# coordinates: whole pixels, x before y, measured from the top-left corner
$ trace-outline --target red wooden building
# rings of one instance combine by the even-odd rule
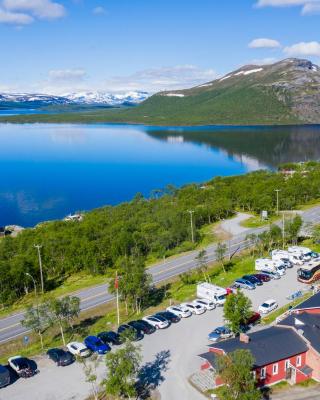
[[[241,335],[239,337],[219,342],[209,346],[209,351],[199,356],[203,359],[202,369],[210,368],[216,370],[217,359],[218,355],[230,353],[238,349],[245,349],[250,351],[254,358],[254,372],[259,386],[265,386],[272,385],[281,381],[286,380],[293,384],[298,383],[310,378],[320,381],[320,292],[290,311],[289,315],[277,325],[255,332]],[[216,375],[216,385],[218,386],[224,383]]]

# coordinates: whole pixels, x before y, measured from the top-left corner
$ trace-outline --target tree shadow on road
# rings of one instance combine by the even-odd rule
[[[165,350],[156,354],[155,360],[149,362],[142,366],[139,372],[138,379],[138,390],[141,398],[145,399],[150,396],[150,392],[156,389],[166,378],[162,374],[168,370],[168,365],[170,361],[171,354],[169,350]]]

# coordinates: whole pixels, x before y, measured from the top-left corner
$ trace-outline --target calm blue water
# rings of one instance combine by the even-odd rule
[[[168,184],[181,185],[192,182],[203,182],[217,175],[229,175],[240,174],[261,168],[272,168],[280,161],[293,160],[293,152],[291,146],[297,148],[296,140],[299,135],[310,136],[309,147],[304,142],[302,154],[296,149],[297,159],[316,158],[314,139],[319,143],[320,129],[316,127],[304,134],[298,130],[283,133],[279,130],[263,131],[263,128],[237,129],[216,128],[208,127],[204,129],[164,129],[133,126],[101,125],[12,125],[0,124],[0,225],[17,224],[24,226],[31,226],[41,221],[62,218],[68,214],[80,210],[87,210],[107,204],[114,204],[131,199],[138,191],[148,196],[153,189],[163,188]],[[273,143],[282,154],[275,161]],[[257,138],[257,146],[253,145],[252,135]],[[262,136],[266,136],[265,143],[261,143]],[[285,159],[285,151],[289,155]]]

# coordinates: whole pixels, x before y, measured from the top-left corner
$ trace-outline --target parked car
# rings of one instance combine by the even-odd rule
[[[199,315],[204,313],[205,311],[206,313],[206,308],[203,306],[199,304],[188,303],[184,303],[180,305],[186,308],[190,311],[193,313],[191,314]]]
[[[74,362],[75,358],[69,351],[66,351],[62,349],[56,348],[52,348],[47,351],[47,354],[48,358],[52,360],[58,366],[66,366],[71,364]]]
[[[0,365],[0,388],[2,388],[10,384],[10,374],[8,369],[4,366]]]
[[[209,340],[213,342],[216,342],[220,340],[229,338],[233,336],[233,335],[229,328],[222,326],[223,327],[218,327],[210,333],[209,332],[208,339]]]
[[[251,327],[260,322],[261,318],[261,317],[260,313],[256,312],[253,312],[251,316],[242,324],[241,325],[241,331],[244,332],[248,331]]]
[[[170,324],[166,319],[159,317],[157,317],[153,315],[150,315],[145,317],[144,316],[143,320],[155,327],[157,329],[162,329],[167,328],[171,325]]]
[[[121,340],[119,334],[115,332],[111,331],[105,331],[107,332],[102,332],[97,335],[98,338],[103,342],[110,345],[110,344],[115,345],[119,345],[121,344]]]
[[[84,343],[88,349],[89,349],[93,352],[95,352],[99,354],[104,354],[111,350],[110,346],[104,342],[96,336],[92,336],[92,335],[85,338]]]
[[[319,253],[315,252],[316,251],[312,251],[309,253],[307,254],[312,258],[319,258],[320,257]]]
[[[192,314],[190,310],[186,308],[180,307],[182,306],[178,306],[174,305],[176,306],[171,306],[167,308],[167,312],[168,311],[180,317],[181,318],[186,318],[191,316]]]
[[[262,304],[259,306],[259,312],[263,314],[266,314],[274,310],[278,307],[278,303],[273,299],[268,299],[270,300],[267,300]]]
[[[180,317],[168,311],[162,311],[164,312],[159,312],[155,314],[156,317],[159,316],[164,318],[170,322],[171,323],[176,323],[180,321],[181,319]]]
[[[143,320],[139,320],[135,321],[132,321],[128,322],[128,326],[129,325],[143,333],[148,335],[154,333],[156,330],[156,328],[147,322]]]
[[[19,377],[24,378],[28,378],[33,376],[38,372],[32,366],[31,360],[27,358],[17,355],[19,356],[15,356],[8,359],[8,363],[9,365]]]
[[[135,341],[137,341],[142,340],[144,336],[142,332],[138,330],[127,324],[123,324],[118,327],[118,334],[123,337],[124,335],[125,337],[127,336],[131,339]]]
[[[263,281],[258,278],[254,275],[245,275],[241,278],[243,279],[250,282],[254,285],[257,286],[261,286],[263,283]]]
[[[70,353],[76,356],[83,357],[87,357],[91,355],[91,351],[81,342],[71,342],[67,344],[67,348]]]
[[[212,310],[216,308],[216,306],[215,302],[205,299],[197,299],[192,302],[195,304],[199,304],[205,308],[207,310]]]
[[[266,274],[260,273],[261,274],[256,274],[252,275],[254,276],[262,282],[269,282],[272,278]]]
[[[271,272],[263,270],[260,272],[265,275],[269,276],[270,279],[275,279],[277,280],[281,278],[281,277],[278,273],[274,272]]]
[[[234,286],[242,289],[254,290],[256,286],[249,281],[241,278],[238,279],[236,279],[234,283]]]

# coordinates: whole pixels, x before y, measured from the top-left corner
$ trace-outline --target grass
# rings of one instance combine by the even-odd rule
[[[245,220],[240,222],[240,224],[242,227],[251,228],[257,228],[269,225],[278,220],[280,218],[277,216],[272,216],[269,218],[265,220],[262,220],[260,216],[255,216],[255,215]]]

